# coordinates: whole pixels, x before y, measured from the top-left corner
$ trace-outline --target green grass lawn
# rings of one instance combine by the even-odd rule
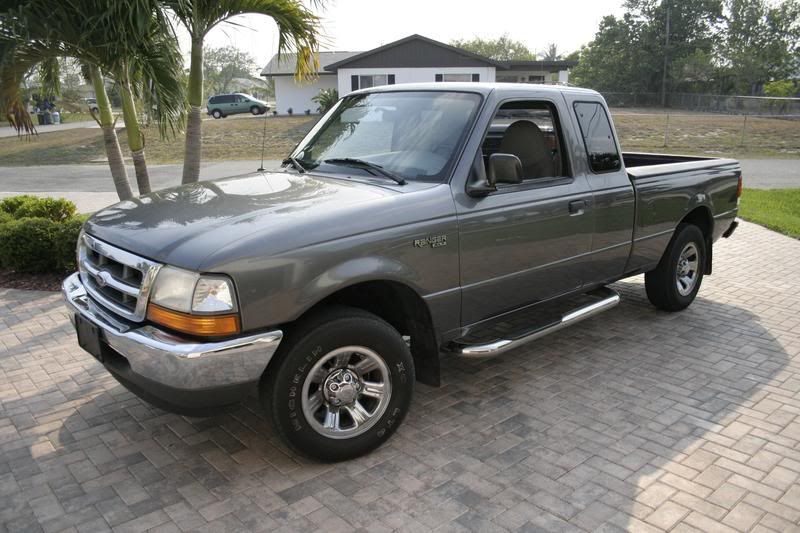
[[[795,238],[800,238],[800,189],[778,189],[768,190],[744,189],[741,200],[739,214],[743,219],[751,221]]]

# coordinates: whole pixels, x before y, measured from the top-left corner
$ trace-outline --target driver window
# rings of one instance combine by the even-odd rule
[[[537,101],[516,101],[503,104],[493,118],[482,146],[484,164],[488,163],[489,156],[495,153],[505,153],[517,156],[521,160],[524,180],[559,177],[567,175],[563,150],[556,112],[551,103]]]

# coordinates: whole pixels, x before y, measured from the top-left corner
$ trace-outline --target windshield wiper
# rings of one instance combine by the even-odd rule
[[[282,161],[282,165],[292,165],[297,171],[305,174],[306,170],[300,162],[294,157],[290,156]]]
[[[386,169],[380,165],[365,160],[354,158],[333,158],[329,159],[326,159],[322,162],[329,164],[336,165],[349,166],[369,170],[373,170],[380,174],[393,180],[400,185],[405,185],[406,181],[404,178]]]

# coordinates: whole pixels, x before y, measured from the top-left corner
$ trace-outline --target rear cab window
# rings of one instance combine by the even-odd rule
[[[573,106],[579,125],[591,170],[595,173],[612,172],[621,169],[621,159],[615,141],[609,118],[603,105],[597,102],[575,102]]]

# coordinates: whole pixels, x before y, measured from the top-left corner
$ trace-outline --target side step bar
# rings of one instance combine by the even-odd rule
[[[508,351],[527,343],[596,315],[617,305],[620,301],[620,295],[615,291],[606,286],[591,293],[602,299],[581,307],[562,315],[560,321],[549,324],[543,327],[526,333],[517,338],[499,339],[486,344],[463,345],[456,348],[456,353],[463,357],[477,359],[492,357]]]

